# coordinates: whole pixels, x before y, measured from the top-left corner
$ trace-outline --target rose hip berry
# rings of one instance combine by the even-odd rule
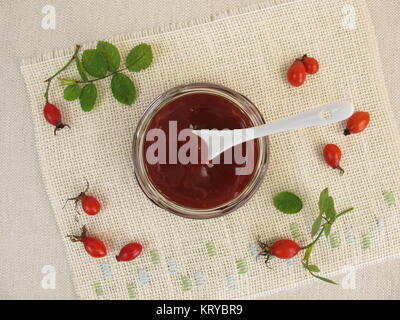
[[[289,259],[297,255],[299,251],[303,250],[302,249],[297,243],[291,240],[287,239],[283,239],[277,241],[273,243],[271,247],[269,247],[264,243],[259,241],[259,244],[262,250],[259,254],[263,256],[267,256],[265,263],[267,263],[270,257],[274,256],[281,259]]]
[[[319,70],[319,64],[317,60],[315,58],[309,57],[306,55],[304,55],[301,61],[302,61],[308,74],[314,74],[318,72]]]
[[[283,239],[283,240],[276,241],[271,247],[270,249],[270,253],[274,256],[275,256],[281,259],[289,259],[297,255],[297,254],[301,249],[301,247],[295,242],[291,240],[287,239]]]
[[[346,129],[344,132],[345,135],[348,136],[347,135],[359,133],[363,131],[368,127],[370,120],[370,114],[367,112],[355,112],[348,120]]]
[[[44,107],[43,112],[45,118],[47,122],[55,126],[54,133],[55,136],[57,132],[57,131],[66,127],[70,128],[70,126],[66,124],[62,123],[62,116],[60,111],[55,105],[50,103],[46,103]]]
[[[89,188],[89,184],[87,181],[86,189],[82,192],[76,197],[68,199],[67,199],[66,203],[69,201],[75,201],[75,209],[77,206],[77,202],[81,201],[82,208],[85,213],[89,215],[95,215],[99,213],[101,208],[101,206],[99,202],[95,197],[86,195],[87,192]]]
[[[85,226],[82,228],[82,232],[80,236],[70,235],[68,235],[72,242],[82,242],[84,246],[85,249],[89,255],[95,258],[99,258],[103,257],[107,255],[107,250],[103,242],[103,241],[93,237],[88,237],[86,236],[87,232],[87,230]]]
[[[319,65],[318,61],[314,58],[305,55],[300,59],[296,59],[296,60],[289,69],[287,76],[289,83],[296,87],[301,86],[305,82],[307,74],[316,74],[319,70]]]
[[[342,173],[343,175],[344,171],[340,166],[340,164],[342,153],[340,149],[337,145],[331,144],[329,144],[324,147],[323,153],[325,161],[328,165],[335,169],[339,169]]]
[[[142,245],[138,243],[130,243],[126,245],[120,250],[120,251],[119,255],[116,256],[116,260],[120,262],[121,261],[129,261],[133,260],[139,256],[141,254],[142,250]]]
[[[305,82],[306,78],[306,69],[302,61],[298,60],[296,60],[289,69],[287,75],[287,76],[289,83],[296,87],[300,86]]]
[[[83,195],[81,198],[82,207],[85,213],[86,213],[89,215],[95,215],[99,212],[101,207],[99,201],[95,198],[92,196]]]

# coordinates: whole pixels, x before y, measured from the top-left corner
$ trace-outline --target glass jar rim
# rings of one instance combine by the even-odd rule
[[[259,154],[254,173],[251,180],[238,196],[219,206],[207,209],[200,209],[185,207],[178,204],[169,199],[159,192],[149,178],[145,166],[143,152],[145,137],[148,127],[153,117],[156,113],[170,102],[184,95],[198,93],[205,93],[217,95],[232,102],[244,112],[249,118],[254,126],[265,124],[264,119],[257,107],[246,97],[239,93],[221,85],[209,83],[192,83],[190,84],[178,86],[168,90],[156,98],[147,108],[139,121],[134,134],[132,154],[135,177],[141,189],[150,200],[158,206],[172,213],[186,218],[199,219],[205,219],[219,217],[234,211],[245,204],[257,191],[265,177],[269,161],[269,141],[268,137],[261,138],[257,139],[259,143]]]

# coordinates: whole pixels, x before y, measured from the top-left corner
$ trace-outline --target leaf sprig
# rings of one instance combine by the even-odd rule
[[[137,92],[134,84],[130,77],[121,72],[125,71],[138,72],[147,68],[151,65],[153,58],[153,53],[150,45],[143,43],[136,46],[129,52],[125,60],[125,67],[120,68],[121,62],[121,55],[117,47],[110,43],[103,41],[99,41],[95,49],[85,49],[80,57],[76,51],[70,62],[75,60],[77,68],[81,78],[80,80],[72,79],[60,78],[60,83],[65,86],[64,93],[64,98],[70,102],[79,98],[81,109],[86,112],[91,111],[94,107],[97,99],[98,93],[96,86],[94,82],[110,77],[112,77],[110,84],[112,93],[115,99],[121,103],[127,105],[131,105],[136,101]]]
[[[327,238],[330,235],[332,226],[337,219],[342,216],[352,211],[353,208],[348,209],[338,214],[336,211],[334,202],[333,197],[329,195],[328,189],[324,189],[321,193],[319,199],[319,215],[315,220],[312,227],[311,234],[315,239],[308,245],[301,248],[306,251],[302,261],[303,267],[314,277],[325,282],[333,284],[338,284],[333,281],[329,279],[317,275],[315,274],[320,272],[320,269],[315,265],[310,264],[310,257],[315,245],[324,233]]]
[[[274,256],[283,259],[287,259],[295,256],[301,251],[305,251],[302,261],[303,267],[314,277],[327,283],[336,284],[334,281],[317,275],[320,271],[319,267],[310,263],[311,255],[316,244],[324,233],[327,238],[330,235],[332,226],[336,220],[354,209],[352,208],[348,209],[338,214],[337,214],[333,198],[329,194],[328,188],[321,192],[318,205],[319,209],[319,213],[312,226],[311,235],[314,239],[311,243],[303,247],[300,246],[292,240],[286,239],[277,240],[272,245],[268,245],[264,242],[258,241],[261,249],[260,255],[266,256],[266,264],[270,258]],[[282,192],[273,197],[273,203],[278,210],[286,214],[294,214],[299,212],[303,206],[302,202],[299,197],[289,192]]]

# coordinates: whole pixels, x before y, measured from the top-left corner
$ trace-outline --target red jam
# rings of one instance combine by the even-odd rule
[[[258,142],[254,140],[252,150],[246,154],[246,147],[242,144],[242,154],[244,158],[253,157],[254,163],[249,175],[237,175],[237,168],[244,167],[246,163],[235,161],[234,155],[231,164],[224,164],[224,155],[221,155],[220,164],[180,164],[171,164],[167,156],[167,164],[151,164],[145,160],[145,166],[151,182],[158,191],[171,201],[182,206],[195,209],[210,209],[224,204],[237,197],[250,182],[256,169],[259,150]],[[151,121],[147,130],[154,129],[162,129],[168,137],[170,121],[176,121],[178,134],[182,129],[240,129],[254,126],[249,117],[237,106],[232,102],[220,96],[203,93],[194,93],[179,97],[168,103],[158,111]],[[146,159],[146,151],[153,142],[147,140],[144,145],[144,155]],[[177,149],[187,142],[177,141]],[[169,155],[169,146],[167,145],[167,155]]]

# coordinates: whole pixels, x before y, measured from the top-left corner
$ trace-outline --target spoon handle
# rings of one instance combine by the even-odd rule
[[[349,102],[336,102],[315,108],[288,118],[274,121],[264,125],[245,129],[225,130],[193,130],[193,133],[201,137],[207,143],[208,149],[208,159],[210,160],[217,156],[221,153],[239,144],[259,138],[282,132],[302,129],[314,126],[325,125],[331,124],[348,119],[354,112],[354,105]],[[220,143],[222,138],[224,142],[222,146]]]
[[[354,112],[354,105],[349,102],[336,102],[315,108],[291,117],[274,121],[264,125],[252,128],[245,129],[242,131],[249,131],[248,134],[249,139],[246,138],[243,142],[266,136],[273,134],[282,132],[302,129],[314,126],[325,125],[331,124],[348,119]],[[247,136],[246,132],[243,136]]]

